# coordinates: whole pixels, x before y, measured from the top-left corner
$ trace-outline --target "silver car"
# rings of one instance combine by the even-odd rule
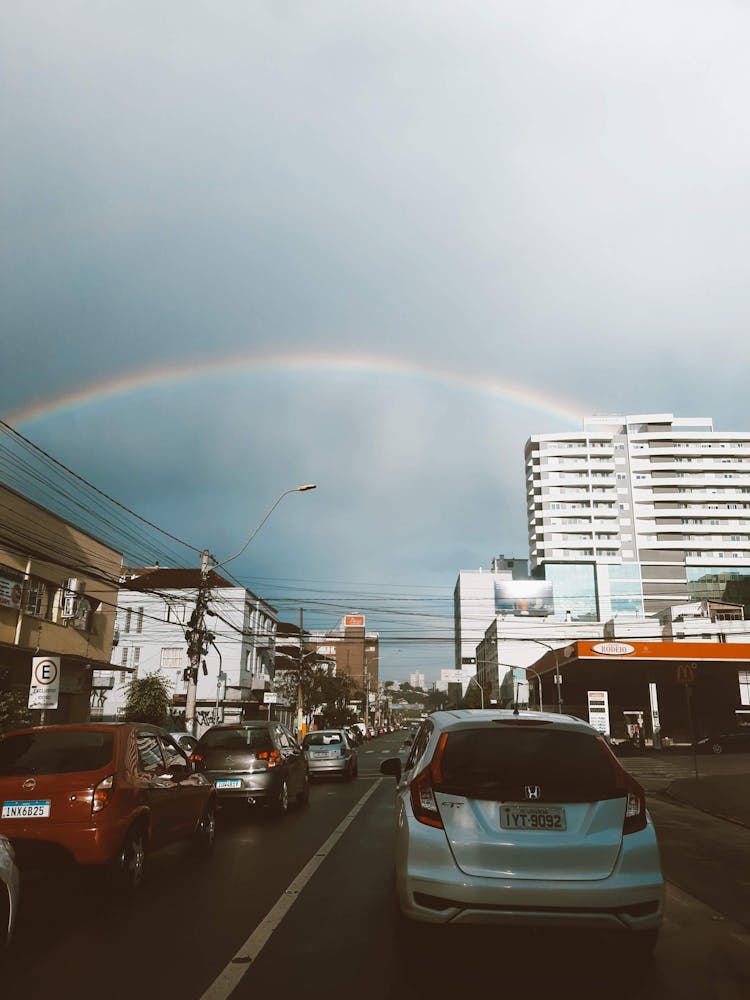
[[[357,752],[351,744],[344,731],[339,729],[313,731],[306,734],[303,741],[303,748],[311,777],[328,774],[339,775],[348,781],[358,776],[358,767]]]
[[[15,862],[15,856],[10,843],[6,837],[0,834],[0,951],[10,941],[18,909],[19,891],[20,883],[19,872]]]
[[[503,710],[462,710],[433,713],[420,727],[403,768],[400,757],[383,761],[380,771],[396,777],[396,890],[406,932],[417,922],[427,924],[501,924],[522,927],[578,927],[629,932],[629,942],[646,952],[655,945],[663,914],[664,884],[654,828],[646,808],[644,790],[623,768],[594,728],[572,716]]]

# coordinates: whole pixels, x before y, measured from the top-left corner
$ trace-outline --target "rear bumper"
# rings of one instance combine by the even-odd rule
[[[18,823],[14,819],[12,828],[6,823],[2,831],[12,843],[17,853],[20,867],[33,866],[36,862],[49,858],[68,856],[80,865],[100,865],[108,863],[116,857],[120,849],[128,824],[128,818],[118,822],[111,822],[100,827],[88,826],[83,828],[76,824],[47,823],[34,825],[34,821]]]
[[[615,867],[608,877],[594,880],[545,880],[467,875],[457,867],[444,831],[424,826],[410,815],[397,837],[396,884],[400,907],[405,916],[419,922],[441,924],[495,924],[522,927],[561,927],[632,932],[658,929],[663,919],[665,891],[654,830],[650,823],[646,829],[627,836]]]
[[[262,804],[276,798],[279,793],[283,772],[282,768],[278,767],[270,770],[251,773],[238,773],[214,771],[208,771],[200,772],[214,785],[219,803],[245,802]],[[241,781],[240,788],[226,788],[218,787],[216,783],[222,780]]]
[[[329,774],[336,774],[341,775],[345,774],[355,766],[351,758],[339,758],[323,759],[317,760],[313,758],[308,758],[308,767],[310,775]]]

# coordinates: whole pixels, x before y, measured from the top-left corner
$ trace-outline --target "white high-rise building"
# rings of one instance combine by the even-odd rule
[[[424,673],[418,671],[410,674],[410,684],[413,689],[426,690],[426,678]]]
[[[721,597],[728,582],[750,576],[750,432],[715,432],[710,418],[676,418],[671,413],[585,418],[583,431],[531,436],[526,446],[527,496],[531,573],[552,582],[555,617],[591,621],[633,615],[651,614],[682,601]]]
[[[510,558],[501,555],[492,559],[490,571],[482,569],[460,572],[454,590],[454,669],[467,671],[473,676],[476,672],[476,648],[484,636],[486,629],[495,616],[497,608],[497,584],[517,580],[526,580],[528,576],[528,561],[524,559]]]

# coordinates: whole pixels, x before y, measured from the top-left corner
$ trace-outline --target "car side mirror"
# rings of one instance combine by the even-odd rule
[[[380,766],[380,770],[383,775],[393,776],[398,781],[400,780],[402,772],[401,758],[395,757],[393,758],[389,758],[382,762]]]

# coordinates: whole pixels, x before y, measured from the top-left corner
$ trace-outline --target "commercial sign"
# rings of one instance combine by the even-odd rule
[[[625,656],[635,654],[635,647],[627,643],[615,642],[605,642],[592,645],[592,651],[600,655],[615,656]]]
[[[591,726],[601,733],[609,734],[610,730],[610,723],[608,697],[608,691],[587,691],[588,703],[589,722]]]
[[[344,627],[359,627],[364,628],[365,624],[365,615],[360,615],[349,614],[344,616]]]
[[[61,668],[60,663],[60,657],[54,656],[50,657],[33,657],[32,662],[32,672],[28,704],[28,708],[36,710],[54,709],[58,707]]]
[[[554,610],[552,585],[549,581],[526,580],[514,580],[498,580],[494,582],[495,605],[496,612],[503,614],[511,614],[516,616],[545,617],[552,614]]]
[[[16,609],[20,608],[22,599],[22,581],[8,576],[0,576],[0,606],[13,608]]]

